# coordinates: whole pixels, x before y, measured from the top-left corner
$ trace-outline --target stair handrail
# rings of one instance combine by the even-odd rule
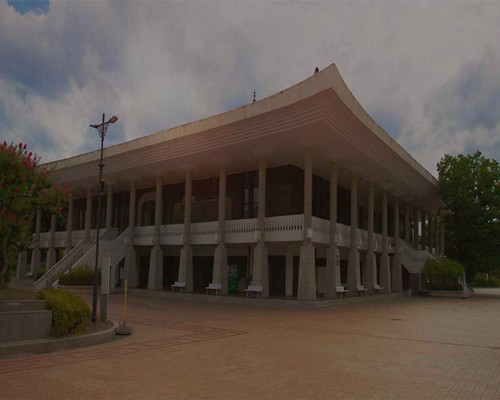
[[[72,265],[70,269],[73,269],[84,266],[93,266],[95,262],[96,243],[92,243],[92,247],[79,259]],[[103,243],[109,242],[115,239],[118,234],[118,229],[114,228],[110,228],[104,232],[100,237]]]
[[[125,242],[127,237],[128,231],[131,228],[127,228],[118,235],[113,241],[109,241],[103,244],[102,250],[101,257],[107,257],[111,259],[111,266],[118,264],[125,255]]]
[[[406,266],[414,271],[422,271],[426,261],[430,258],[435,258],[432,254],[426,250],[416,250],[411,244],[404,240],[400,240],[401,247],[402,264]]]
[[[92,245],[92,243],[81,240],[58,262],[53,266],[41,277],[34,283],[35,289],[40,290],[50,285],[57,280],[60,274],[65,272],[70,269],[73,263],[80,258],[87,252]]]

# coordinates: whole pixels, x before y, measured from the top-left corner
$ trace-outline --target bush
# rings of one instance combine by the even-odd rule
[[[61,337],[83,330],[90,320],[91,311],[88,305],[79,297],[67,291],[54,289],[46,289],[37,294],[40,299],[46,300],[46,308],[53,311],[53,317],[51,335],[54,337]]]
[[[46,271],[45,267],[43,267],[39,269],[35,275],[35,281],[38,281],[46,272]]]
[[[464,268],[459,263],[453,260],[444,258],[439,260],[433,259],[427,259],[423,272],[427,279],[428,280],[429,288],[435,290],[461,290],[462,288],[458,281],[463,276]]]
[[[497,274],[491,274],[490,273],[488,277],[486,273],[477,273],[472,280],[470,284],[474,287],[499,287],[500,285],[500,279],[495,275]]]
[[[79,267],[71,270],[64,274],[59,277],[59,284],[64,285],[87,286],[92,286],[94,283],[94,270],[86,266],[82,266],[84,267]],[[98,274],[98,280],[100,280],[100,274]]]

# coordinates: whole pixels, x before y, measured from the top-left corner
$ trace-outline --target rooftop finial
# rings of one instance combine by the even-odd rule
[[[253,96],[253,102],[256,102],[256,92],[254,89]]]

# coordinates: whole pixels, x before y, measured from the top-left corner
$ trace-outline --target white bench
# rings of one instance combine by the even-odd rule
[[[376,293],[382,292],[384,288],[377,284],[374,285],[374,291],[375,289]]]
[[[261,295],[263,289],[261,285],[249,285],[247,289],[245,289],[246,295],[248,298],[250,293],[255,293],[257,298],[259,297],[259,293]]]
[[[359,285],[358,284],[357,289],[358,294],[363,295],[365,295],[368,290],[368,289],[363,286],[364,285]]]
[[[218,295],[220,290],[221,290],[221,284],[219,283],[211,283],[206,287],[205,288],[208,294],[213,291],[214,293],[215,291],[215,295]]]
[[[336,292],[339,297],[341,296],[346,297],[348,292],[348,290],[343,286],[337,286],[336,288]]]
[[[175,283],[171,285],[171,288],[174,293],[177,288],[179,289],[179,292],[183,291],[186,287],[186,282],[182,282],[176,281]]]

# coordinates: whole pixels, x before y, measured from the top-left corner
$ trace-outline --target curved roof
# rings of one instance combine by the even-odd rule
[[[155,174],[168,175],[168,181],[183,181],[185,169],[195,168],[203,177],[217,175],[219,163],[228,164],[228,173],[256,169],[255,157],[266,156],[269,166],[287,164],[302,165],[305,147],[312,149],[314,156],[314,173],[327,177],[329,162],[338,162],[343,170],[353,172],[383,188],[402,197],[423,208],[431,210],[439,206],[440,202],[436,179],[378,125],[361,106],[352,94],[343,80],[336,66],[332,65],[297,84],[272,96],[233,110],[109,147],[104,150],[105,178],[115,182],[126,181],[132,176],[142,179],[145,183],[153,183]],[[47,164],[57,182],[87,185],[98,179],[99,150]]]

